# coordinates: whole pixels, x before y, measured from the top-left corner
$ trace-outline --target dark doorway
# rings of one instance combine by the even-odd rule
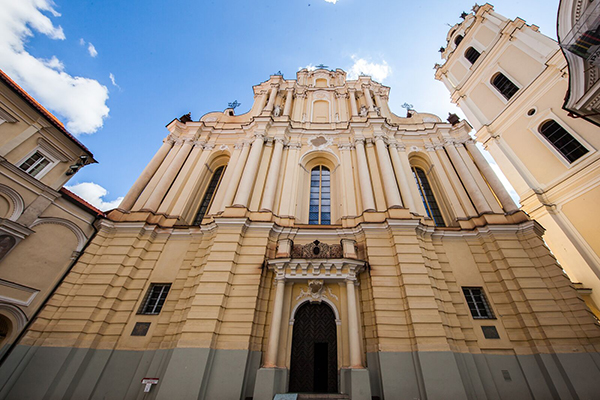
[[[337,360],[337,342],[335,316],[331,308],[325,304],[304,303],[296,312],[293,331],[289,391],[294,392],[337,393],[338,389]]]

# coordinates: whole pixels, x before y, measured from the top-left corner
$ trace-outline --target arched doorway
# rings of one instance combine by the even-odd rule
[[[292,349],[290,371],[289,392],[338,393],[337,352],[337,340],[335,316],[333,310],[327,305],[323,303],[311,303],[307,302],[298,309],[295,316],[292,340]]]

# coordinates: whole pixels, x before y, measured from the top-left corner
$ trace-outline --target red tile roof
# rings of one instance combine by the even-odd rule
[[[59,190],[62,194],[66,196],[68,200],[70,200],[75,203],[79,203],[77,204],[97,215],[97,216],[106,217],[106,214],[83,199],[67,189],[63,187]]]
[[[3,71],[0,68],[0,80],[2,80],[26,101],[48,119],[51,123],[68,137],[76,144],[93,158],[93,154],[79,140],[66,130],[63,124],[51,113],[47,110],[23,89],[15,82]]]

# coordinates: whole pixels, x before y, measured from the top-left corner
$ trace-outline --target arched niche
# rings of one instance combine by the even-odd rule
[[[18,192],[12,188],[6,185],[0,184],[0,217],[8,219],[12,221],[16,221],[24,210],[24,201]]]

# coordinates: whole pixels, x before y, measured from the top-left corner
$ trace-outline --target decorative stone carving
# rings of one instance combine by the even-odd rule
[[[318,135],[320,136],[313,136],[309,137],[308,142],[308,144],[312,146],[312,150],[325,150],[329,148],[333,143],[333,138],[328,138],[322,135]]]
[[[363,104],[360,109],[359,114],[360,117],[366,117],[368,112],[367,108]]]
[[[314,259],[317,258],[321,259],[336,258],[342,258],[343,254],[341,243],[340,245],[329,245],[325,243],[316,240],[312,242],[305,245],[293,245],[292,252],[292,258]]]
[[[300,294],[296,297],[296,301],[301,299],[305,297],[310,297],[310,302],[321,302],[323,298],[332,298],[336,300],[340,300],[332,291],[330,287],[325,288],[323,280],[319,279],[309,280],[307,290],[301,289]]]
[[[278,117],[280,116],[282,111],[280,106],[278,105],[276,105],[273,110],[273,116]]]
[[[381,116],[381,111],[380,107],[374,106],[374,110],[378,116]]]
[[[338,149],[342,151],[349,150],[350,150],[354,149],[354,145],[350,143],[339,143],[338,145]]]

